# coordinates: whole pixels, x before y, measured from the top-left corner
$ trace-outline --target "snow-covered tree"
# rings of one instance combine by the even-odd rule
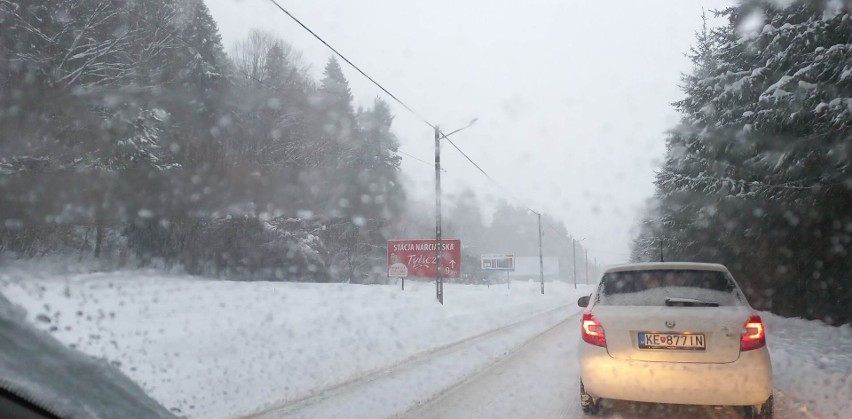
[[[729,19],[725,27],[699,32],[691,57],[696,66],[683,80],[684,99],[674,105],[682,116],[681,124],[668,135],[666,161],[656,177],[656,203],[646,217],[634,247],[634,257],[653,253],[653,245],[662,241],[667,259],[719,261],[730,265],[756,304],[782,313],[820,318],[833,322],[848,321],[850,256],[851,235],[843,226],[852,225],[852,191],[849,146],[852,142],[852,12],[847,3],[804,0],[791,2],[749,0],[720,13]]]

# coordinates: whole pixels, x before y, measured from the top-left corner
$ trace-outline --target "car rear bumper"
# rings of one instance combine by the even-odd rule
[[[772,374],[768,348],[742,352],[736,362],[722,364],[654,362],[613,359],[604,348],[580,342],[580,370],[585,390],[594,397],[622,400],[678,404],[741,406],[762,404],[770,397],[772,390]]]

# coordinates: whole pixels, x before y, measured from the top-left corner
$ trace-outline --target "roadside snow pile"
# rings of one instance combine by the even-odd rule
[[[825,419],[845,419],[852,413],[852,327],[848,325],[837,327],[831,327],[819,321],[811,321],[795,318],[783,318],[764,311],[761,316],[766,324],[768,340],[773,367],[774,379],[774,386],[788,397],[799,403],[804,403],[808,412],[812,412]]]
[[[403,293],[397,286],[217,281],[188,276],[134,271],[130,272],[47,274],[35,269],[7,268],[0,270],[0,292],[27,311],[27,320],[71,347],[107,360],[138,383],[155,399],[179,415],[208,418],[227,417],[249,413],[264,405],[303,398],[317,391],[390,366],[413,355],[491,330],[560,306],[573,305],[578,292],[565,283],[547,283],[547,295],[541,296],[538,283],[513,283],[510,292],[503,286],[445,285],[445,306],[435,303],[433,284],[408,282]]]

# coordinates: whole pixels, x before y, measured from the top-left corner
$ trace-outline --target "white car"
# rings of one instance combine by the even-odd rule
[[[763,322],[749,304],[728,270],[723,265],[696,263],[644,263],[618,266],[606,269],[593,295],[580,298],[578,305],[586,307],[582,317],[579,354],[581,402],[584,413],[598,413],[601,399],[607,399],[674,404],[726,406],[741,406],[747,418],[772,418],[772,371]]]

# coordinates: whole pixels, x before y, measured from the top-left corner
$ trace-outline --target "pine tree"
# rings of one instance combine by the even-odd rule
[[[163,71],[173,75],[169,87],[172,91],[167,97],[169,109],[179,123],[180,129],[175,138],[181,162],[192,170],[216,160],[218,155],[222,153],[222,131],[217,123],[231,111],[222,106],[228,89],[228,63],[222,45],[218,28],[203,0],[177,0],[176,11],[170,23],[175,44],[168,67]]]
[[[691,55],[696,66],[684,79],[685,99],[674,104],[682,115],[682,124],[669,135],[666,161],[656,180],[657,211],[650,213],[636,243],[635,257],[648,252],[655,241],[664,240],[667,258],[723,262],[730,266],[756,305],[787,315],[800,315],[836,323],[849,319],[849,261],[850,235],[840,227],[852,223],[848,144],[852,143],[852,113],[847,106],[852,96],[852,23],[849,10],[819,1],[799,1],[786,5],[754,0],[723,11],[730,23],[707,36],[703,30]]]
[[[386,102],[377,98],[372,108],[357,114],[358,130],[362,139],[358,144],[353,144],[349,166],[357,171],[357,182],[351,190],[359,195],[352,198],[361,201],[362,212],[370,218],[391,218],[400,212],[399,204],[404,198],[398,177],[401,158],[396,154],[399,145],[398,140],[391,130],[393,118]]]
[[[354,139],[355,126],[354,121],[353,99],[349,85],[336,58],[332,56],[326,64],[320,84],[320,108],[324,115],[324,133],[341,147],[346,146]]]

